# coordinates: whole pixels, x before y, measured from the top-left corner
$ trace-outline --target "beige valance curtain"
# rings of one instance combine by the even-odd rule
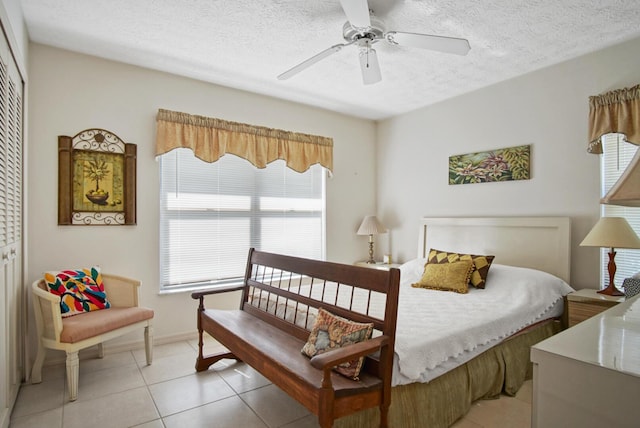
[[[195,156],[207,162],[214,162],[227,153],[236,155],[249,161],[258,168],[265,168],[268,163],[278,159],[284,159],[288,167],[298,172],[304,172],[311,166],[318,163],[332,172],[333,165],[333,142],[331,138],[262,127],[161,109],[158,110],[157,121],[156,155],[161,155],[177,148],[189,148],[194,152]]]
[[[589,97],[590,112],[589,115],[589,140],[587,152],[601,155],[602,152],[602,145],[600,141],[600,136],[610,133],[620,133],[625,135],[625,141],[633,144],[640,145],[640,84],[633,87],[621,89],[594,96]]]

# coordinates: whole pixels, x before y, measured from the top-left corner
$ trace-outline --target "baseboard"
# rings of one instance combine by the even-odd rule
[[[0,428],[8,428],[9,426],[10,416],[12,407],[2,408],[0,410]],[[4,402],[3,405],[4,407]]]
[[[7,391],[8,396],[6,398],[8,403],[1,403],[0,412],[0,428],[8,428],[9,426],[11,413],[16,401],[19,392],[19,388],[15,388],[15,391]],[[6,405],[9,407],[4,407]]]

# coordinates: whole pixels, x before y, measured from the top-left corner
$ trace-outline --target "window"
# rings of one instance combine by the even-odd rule
[[[622,134],[607,134],[602,137],[603,153],[601,161],[601,168],[602,196],[604,196],[623,173],[635,154],[638,146],[623,141]],[[617,268],[615,277],[617,285],[621,285],[624,278],[630,277],[640,270],[640,250],[615,249],[616,253],[615,261]],[[601,215],[609,217],[624,217],[640,237],[640,208],[611,205],[601,205],[602,209]],[[601,284],[608,284],[608,249],[602,248],[601,253]]]
[[[160,157],[160,264],[161,288],[164,292],[236,283],[242,280],[249,248],[316,259],[324,259],[325,235],[325,169],[316,164],[304,173],[298,173],[286,167],[284,161],[279,160],[271,163],[265,169],[258,169],[249,162],[234,155],[225,155],[216,162],[207,163],[195,157],[190,149],[176,149]]]

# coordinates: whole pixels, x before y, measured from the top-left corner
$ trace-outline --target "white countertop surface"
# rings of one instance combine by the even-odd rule
[[[640,377],[640,295],[631,298],[601,313],[533,346],[531,356],[535,363],[539,351],[556,354],[579,361]]]

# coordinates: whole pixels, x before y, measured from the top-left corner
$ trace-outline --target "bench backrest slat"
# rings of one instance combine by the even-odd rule
[[[330,282],[351,284],[361,288],[369,289],[383,293],[387,293],[388,285],[385,280],[389,275],[388,271],[376,269],[364,268],[357,266],[281,255],[262,252],[254,250],[250,253],[249,257],[252,264],[266,266],[288,272],[303,272],[307,277],[321,279]]]
[[[293,310],[291,303],[299,305],[299,304],[316,309],[320,307],[339,316],[345,317],[353,321],[365,323],[370,322],[374,323],[374,328],[381,331],[384,329],[384,311],[380,310],[375,314],[370,314],[372,294],[371,290],[367,290],[367,295],[363,314],[353,310],[353,296],[357,288],[343,284],[336,284],[334,288],[344,287],[351,291],[348,308],[339,305],[338,300],[339,292],[334,292],[333,287],[330,293],[326,293],[327,289],[326,284],[320,285],[321,295],[319,300],[296,292],[266,284],[249,278],[248,283],[250,296],[255,297],[244,304],[243,309],[248,305],[253,305],[260,309],[267,310],[265,303],[269,300],[277,306],[279,304],[285,305],[284,310],[288,309]],[[327,301],[325,298],[334,296],[333,300]],[[312,326],[305,322],[304,324],[310,330]],[[309,290],[313,287],[309,285]],[[295,319],[294,323],[299,320]]]
[[[241,309],[245,309],[250,306],[266,313],[261,318],[268,322],[272,319],[279,325],[284,325],[282,321],[310,331],[318,308],[322,308],[339,316],[358,322],[370,322],[374,324],[374,329],[384,334],[395,334],[395,318],[396,310],[388,310],[397,305],[397,291],[389,290],[394,272],[273,254],[251,250],[248,259]],[[393,319],[387,319],[390,312]]]

